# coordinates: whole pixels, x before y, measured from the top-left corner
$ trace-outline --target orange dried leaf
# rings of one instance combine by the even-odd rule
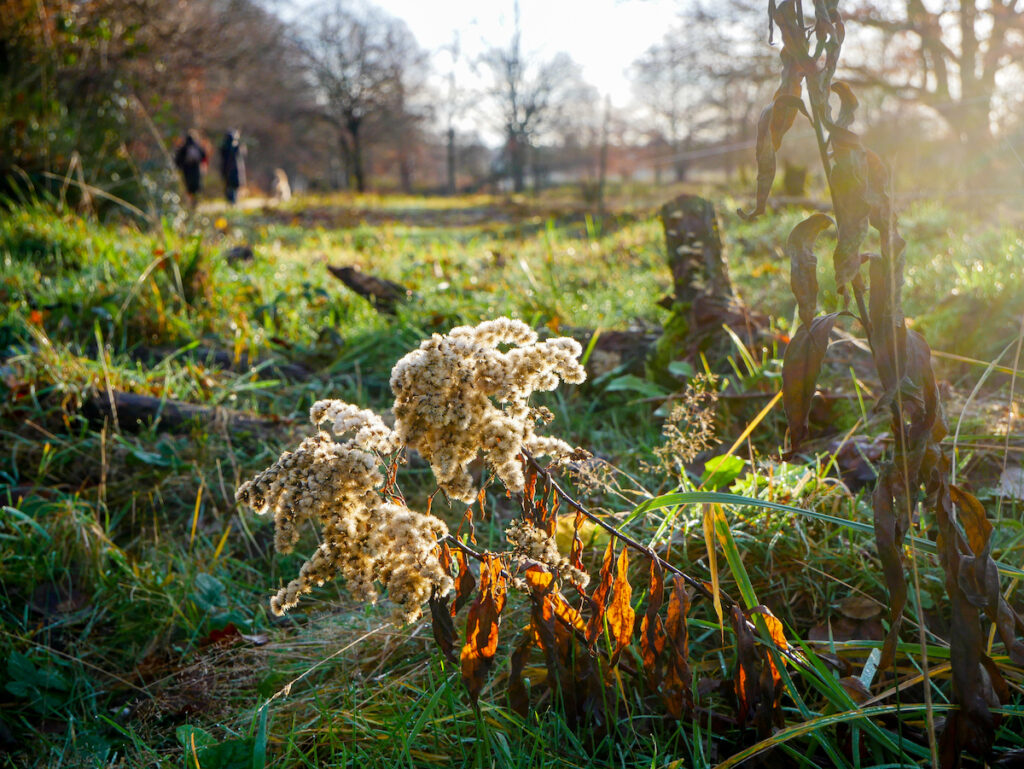
[[[661,658],[665,647],[666,637],[661,618],[658,613],[663,602],[664,590],[663,572],[657,560],[651,559],[651,580],[648,604],[641,625],[640,639],[642,660],[647,676],[649,687],[655,691],[660,684],[662,679]]]
[[[524,577],[530,588],[532,596],[537,599],[545,598],[550,602],[552,612],[564,625],[575,630],[584,631],[585,624],[581,615],[555,588],[554,581],[554,575],[538,564],[532,564],[523,573]]]
[[[451,612],[453,617],[462,608],[469,599],[476,585],[476,580],[472,572],[469,568],[466,554],[460,549],[455,550],[455,560],[459,567],[459,571],[455,581],[455,600],[452,606]]]
[[[779,650],[788,650],[788,644],[781,621],[775,617],[767,607],[763,606],[759,606],[751,612],[761,614],[767,628],[770,637]],[[773,682],[777,684],[781,681],[781,676],[774,661],[773,656],[769,653],[767,656],[771,671]],[[783,657],[783,662],[785,662],[785,657]]]
[[[500,559],[485,554],[481,570],[480,586],[477,598],[471,606],[467,618],[466,641],[461,654],[462,678],[473,702],[477,701],[497,649],[500,616],[505,604],[506,594],[505,580],[501,575],[502,563]]]
[[[611,597],[606,614],[609,629],[615,644],[611,661],[614,666],[621,652],[630,643],[635,620],[635,612],[631,604],[632,588],[628,581],[628,551],[625,547],[620,554],[617,564],[616,576],[613,584]]]
[[[592,613],[587,625],[586,633],[588,645],[592,646],[603,630],[604,621],[608,597],[612,587],[613,578],[612,571],[612,565],[614,557],[614,538],[610,538],[600,572],[599,583],[592,594],[590,600]]]
[[[692,710],[693,700],[691,685],[692,677],[688,662],[688,630],[686,619],[690,605],[690,596],[686,589],[682,577],[676,576],[673,580],[673,591],[669,600],[665,625],[668,662],[664,688],[666,704],[670,713],[677,718]]]

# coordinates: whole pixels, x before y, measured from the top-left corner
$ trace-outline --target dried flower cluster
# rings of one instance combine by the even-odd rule
[[[569,559],[561,554],[554,538],[541,529],[522,519],[515,519],[506,531],[506,538],[513,547],[513,557],[521,566],[533,562],[538,562],[583,588],[589,583],[590,575],[574,567]]]
[[[285,452],[272,466],[238,488],[237,499],[261,514],[273,512],[275,519],[275,546],[280,553],[290,552],[299,538],[299,526],[308,519],[318,520],[323,530],[323,542],[301,569],[299,575],[271,599],[271,610],[279,615],[296,605],[301,596],[341,574],[351,595],[370,602],[377,600],[377,581],[387,590],[389,599],[396,605],[396,619],[411,621],[417,617],[433,589],[442,594],[451,589],[452,581],[437,559],[436,542],[448,532],[443,521],[385,500],[378,490],[384,483],[380,455],[398,448],[397,436],[372,412],[338,401],[315,402],[309,416],[316,427],[330,421],[336,437],[353,436],[338,443],[326,430],[304,440],[294,452]]]
[[[553,415],[546,409],[529,407],[528,398],[534,391],[554,389],[560,381],[582,382],[586,375],[578,360],[582,348],[574,339],[560,338],[538,343],[536,334],[522,322],[504,318],[434,336],[397,363],[392,372],[396,422],[394,432],[374,413],[337,400],[318,401],[309,414],[317,432],[237,490],[237,499],[261,513],[274,513],[276,549],[281,553],[290,553],[299,539],[299,528],[307,519],[321,523],[324,541],[300,570],[300,574],[271,599],[271,610],[279,615],[296,605],[302,595],[340,574],[353,597],[373,602],[381,585],[396,606],[396,619],[409,622],[420,616],[422,604],[435,592],[444,596],[452,587],[452,577],[438,561],[438,541],[449,534],[445,524],[434,516],[419,513],[383,495],[383,457],[404,445],[418,450],[431,464],[439,487],[455,498],[472,503],[476,493],[466,467],[481,452],[508,490],[521,491],[525,480],[517,457],[524,448],[538,456],[565,457],[573,451],[563,440],[535,435],[536,422],[548,423]],[[536,561],[549,556],[561,570],[569,570],[553,545],[538,541],[530,545]],[[587,575],[572,574],[571,578],[581,582]]]
[[[535,423],[548,420],[550,412],[528,406],[528,398],[534,391],[553,390],[561,380],[574,383],[585,381],[586,373],[579,363],[580,345],[572,338],[555,338],[540,343],[535,332],[521,321],[501,318],[472,327],[457,327],[445,336],[436,334],[398,362],[392,371],[391,386],[395,396],[395,429],[402,443],[419,451],[430,464],[441,489],[453,498],[471,503],[477,494],[466,467],[483,451],[488,464],[508,490],[521,491],[525,480],[517,457],[522,449],[557,458],[570,454],[571,447],[560,439],[535,435]],[[511,346],[503,353],[499,345]]]
[[[712,375],[697,375],[687,386],[680,399],[674,406],[662,429],[664,443],[654,449],[654,453],[665,467],[677,472],[681,471],[684,465],[694,461],[700,452],[712,447],[715,442],[715,430],[714,421],[717,398],[717,378]]]

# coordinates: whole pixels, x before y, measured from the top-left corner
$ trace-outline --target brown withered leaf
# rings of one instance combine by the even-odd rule
[[[830,89],[840,97],[840,111],[835,121],[835,125],[844,129],[848,129],[853,122],[855,116],[855,112],[859,104],[858,99],[847,82],[837,80],[832,82]]]
[[[666,705],[671,715],[679,718],[693,710],[692,678],[688,659],[689,647],[688,627],[686,622],[691,600],[682,577],[676,575],[673,579],[673,591],[668,604],[665,626],[668,663],[665,677],[664,690]]]
[[[861,264],[860,247],[868,232],[870,208],[867,199],[868,191],[867,184],[868,176],[867,155],[857,134],[837,126],[831,130],[830,137],[833,148],[834,162],[829,178],[834,203],[837,232],[837,242],[833,256],[836,286],[841,290],[858,275]]]
[[[773,145],[771,128],[773,111],[773,105],[770,104],[762,110],[757,124],[756,135],[756,152],[757,174],[755,207],[749,212],[737,211],[738,215],[745,220],[753,220],[765,212],[768,198],[776,173],[776,153]]]
[[[781,56],[783,64],[780,83],[773,96],[772,102],[762,110],[757,124],[756,145],[757,177],[755,206],[751,212],[737,211],[744,220],[751,220],[764,213],[777,168],[776,154],[786,133],[792,125],[798,112],[808,115],[801,98],[801,83],[808,64],[808,43],[799,24],[794,4],[789,0],[785,0],[771,14],[771,19],[783,30],[784,46]]]
[[[513,711],[523,717],[527,716],[529,709],[529,696],[523,678],[523,671],[528,660],[530,652],[534,645],[534,633],[527,631],[520,638],[510,658],[510,666],[508,682],[508,690],[509,704]]]
[[[861,595],[850,595],[840,601],[837,607],[840,613],[849,618],[856,620],[867,620],[876,617],[881,613],[882,607],[877,601],[867,596]]]
[[[444,570],[449,573],[451,572],[454,564],[452,553],[447,541],[441,541],[439,548],[439,562]]]
[[[866,701],[871,697],[871,693],[865,685],[860,677],[856,676],[846,676],[839,679],[839,683],[855,703],[859,704]]]
[[[889,614],[890,628],[884,642],[879,667],[883,670],[889,670],[894,660],[899,631],[907,598],[907,584],[903,569],[902,546],[909,524],[902,504],[897,515],[897,507],[894,501],[901,481],[893,463],[887,463],[883,468],[873,495],[873,506],[876,546],[881,563],[889,597]]]
[[[552,497],[550,506],[545,514],[544,521],[544,530],[548,536],[554,536],[556,532],[556,528],[558,517],[558,511],[560,504],[560,498],[556,495]]]
[[[968,545],[975,556],[979,556],[987,552],[993,527],[987,516],[986,512],[979,500],[969,493],[954,485],[950,484],[949,489],[952,502],[959,507],[960,511],[959,517],[967,536]]]
[[[590,597],[590,604],[592,613],[587,624],[586,634],[588,644],[591,648],[603,631],[605,614],[608,600],[614,578],[612,572],[614,557],[614,538],[610,538],[608,544],[601,569],[599,582]]]
[[[662,657],[666,641],[666,636],[661,618],[658,613],[664,600],[664,586],[663,571],[657,560],[652,558],[649,594],[646,611],[641,623],[640,636],[641,655],[649,686],[652,691],[656,691],[662,680]]]
[[[476,584],[476,579],[468,565],[467,556],[461,549],[456,549],[454,555],[459,571],[455,581],[455,600],[451,609],[452,616],[456,615],[471,597]]]
[[[785,54],[784,58],[788,58],[798,63],[806,61],[809,57],[808,50],[809,44],[798,14],[798,6],[796,0],[783,0],[770,10],[771,19],[779,29],[782,35]]]
[[[1000,592],[998,570],[990,554],[992,526],[981,503],[973,495],[954,485],[950,485],[949,489],[952,502],[960,509],[960,519],[967,536],[967,544],[974,556],[961,556],[958,583],[972,604],[985,610],[986,614],[995,626],[1012,660],[1018,664],[1024,663],[1024,643],[1016,637],[1018,617]]]
[[[829,336],[839,313],[831,313],[813,319],[810,325],[802,325],[794,335],[787,346],[784,356],[782,373],[783,387],[783,403],[790,430],[792,452],[796,450],[808,434],[807,420],[811,406],[811,402],[828,345]]]
[[[459,658],[455,652],[455,646],[457,635],[452,616],[448,607],[449,599],[445,596],[432,595],[429,601],[429,605],[432,619],[432,628],[434,637],[444,656],[453,663],[459,663]]]
[[[503,566],[501,559],[485,554],[481,569],[480,587],[477,598],[470,607],[467,618],[466,641],[461,653],[462,679],[470,695],[471,701],[476,704],[497,649],[500,618],[506,599],[506,588],[505,579],[501,573]]]
[[[610,664],[615,665],[622,651],[630,643],[635,620],[635,611],[631,604],[632,588],[628,580],[628,549],[624,547],[618,557],[615,579],[613,584],[611,597],[605,615],[611,635],[615,641],[615,645]]]
[[[951,608],[950,637],[950,659],[953,683],[953,701],[960,706],[948,716],[940,740],[940,759],[942,767],[958,767],[962,752],[968,751],[978,756],[986,756],[991,747],[1000,718],[992,709],[1000,704],[1000,695],[1008,692],[997,667],[993,665],[985,652],[985,635],[981,624],[979,608],[964,591],[961,585],[964,550],[970,551],[970,545],[964,541],[954,519],[953,492],[946,473],[938,473],[938,481],[929,488],[935,501],[934,512],[939,532],[936,540]],[[964,492],[957,490],[956,495],[967,507],[973,507],[973,502],[967,499]],[[975,531],[975,543],[985,548],[987,543],[981,543],[980,531]],[[967,516],[975,519],[977,511],[967,511]]]
[[[819,234],[834,223],[830,217],[817,212],[800,223],[790,233],[785,250],[790,259],[791,268],[790,279],[791,288],[798,304],[800,319],[803,324],[808,325],[812,323],[817,307],[818,284],[816,272],[817,268],[817,259],[813,250],[814,243]]]
[[[772,112],[769,127],[773,147],[777,152],[785,135],[792,126],[798,112],[809,117],[805,106],[801,98],[801,83],[794,66],[784,69],[782,83],[776,92],[771,106]]]

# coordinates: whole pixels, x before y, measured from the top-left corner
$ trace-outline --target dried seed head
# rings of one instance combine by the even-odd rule
[[[404,444],[419,451],[430,464],[440,487],[450,496],[470,504],[477,494],[466,468],[480,452],[505,486],[512,491],[521,491],[525,481],[517,457],[524,448],[535,454],[561,458],[573,451],[563,440],[535,435],[536,421],[550,422],[550,411],[532,409],[527,402],[533,391],[554,389],[561,380],[580,384],[587,377],[578,360],[582,347],[571,338],[557,338],[538,343],[536,333],[521,321],[501,318],[472,327],[456,327],[446,335],[435,334],[398,362],[392,371],[391,386],[395,396],[395,431]],[[511,346],[504,353],[498,345]]]
[[[276,594],[269,605],[278,616],[297,604],[301,596],[341,574],[352,597],[372,602],[378,598],[377,583],[387,590],[389,599],[396,605],[395,619],[411,621],[421,614],[421,605],[435,588],[441,595],[451,590],[452,580],[439,563],[435,550],[438,539],[448,535],[444,522],[383,499],[378,491],[384,481],[379,454],[393,451],[398,445],[397,436],[372,412],[338,401],[319,401],[312,406],[310,417],[315,426],[331,421],[336,437],[353,436],[339,444],[326,430],[304,440],[294,452],[286,452],[273,465],[239,488],[235,497],[261,514],[272,512],[275,519],[275,546],[280,553],[290,552],[299,538],[299,525],[309,518],[318,521],[323,528],[323,542],[300,570],[299,576]]]

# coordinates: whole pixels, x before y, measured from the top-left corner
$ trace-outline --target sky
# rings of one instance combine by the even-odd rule
[[[546,59],[561,51],[568,53],[583,69],[584,78],[617,106],[627,106],[633,96],[624,70],[650,46],[659,41],[674,23],[682,0],[519,0],[523,51],[528,54],[537,54]],[[463,63],[467,65],[489,46],[508,44],[513,28],[513,0],[372,0],[373,4],[405,21],[421,46],[428,51],[440,51],[458,35]],[[450,67],[450,60],[439,52],[434,59],[438,71]],[[473,74],[467,71],[464,76],[470,80]]]

